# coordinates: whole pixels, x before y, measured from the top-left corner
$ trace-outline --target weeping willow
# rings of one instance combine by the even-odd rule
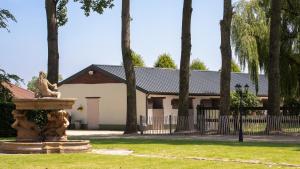
[[[258,83],[259,73],[264,72],[267,76],[268,69],[269,47],[270,10],[270,0],[239,0],[234,6],[234,14],[232,22],[232,31],[231,38],[235,54],[238,58],[242,69],[248,68],[251,79],[256,87],[256,91],[258,91],[259,87]],[[281,95],[284,97],[300,97],[300,39],[300,0],[283,0],[282,19],[281,47],[280,66],[280,73],[281,77],[280,81],[281,85]]]
[[[257,92],[258,90],[258,77],[260,70],[266,70],[266,64],[268,54],[269,32],[269,23],[268,23],[265,11],[260,7],[259,1],[255,0],[248,1],[242,0],[235,4],[234,10],[234,14],[232,22],[232,29],[231,38],[235,54],[239,59],[238,59],[242,69],[244,70],[247,65],[250,75],[251,79],[255,84]]]
[[[281,91],[282,95],[289,99],[290,98],[299,98],[300,94],[300,0],[285,0],[284,6],[282,10],[282,18],[281,51],[280,63],[281,87]]]

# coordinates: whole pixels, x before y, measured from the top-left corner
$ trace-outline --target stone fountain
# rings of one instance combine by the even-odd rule
[[[70,98],[59,98],[60,94],[57,90],[57,85],[49,83],[44,72],[40,72],[40,74],[37,83],[40,98],[26,99],[14,99],[13,101],[17,108],[12,113],[15,120],[11,127],[17,130],[17,134],[16,141],[5,141],[0,144],[0,152],[3,153],[21,154],[44,153],[65,153],[88,152],[91,147],[88,140],[67,140],[66,130],[69,124],[67,109],[71,109],[76,99]],[[27,115],[33,111],[42,111],[47,113],[47,123],[41,128],[34,122],[28,120]]]

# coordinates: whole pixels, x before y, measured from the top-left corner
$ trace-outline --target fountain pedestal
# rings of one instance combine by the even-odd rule
[[[16,104],[16,109],[12,113],[14,117],[15,121],[12,125],[13,128],[17,130],[17,134],[16,141],[8,141],[0,143],[0,152],[5,153],[64,153],[85,152],[90,150],[90,146],[89,141],[80,140],[76,140],[68,141],[66,133],[66,130],[69,124],[68,118],[68,114],[64,109],[71,109],[76,99],[69,99],[47,98],[36,98],[34,99],[15,99],[12,101]],[[27,119],[27,113],[29,113],[33,110],[42,110],[47,112],[47,122],[44,127],[40,129],[37,124]]]

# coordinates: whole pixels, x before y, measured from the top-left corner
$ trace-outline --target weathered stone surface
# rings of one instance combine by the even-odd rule
[[[24,111],[14,110],[12,113],[15,120],[15,122],[11,125],[12,127],[13,128],[17,130],[17,141],[39,141],[40,139],[40,130],[36,124],[27,120],[26,113],[26,111]]]
[[[47,124],[43,130],[43,132],[42,133],[45,138],[46,141],[60,141],[67,140],[66,130],[69,125],[68,117],[68,113],[66,111],[62,110],[58,111],[54,111],[47,114],[48,120]]]
[[[89,151],[91,147],[88,141],[68,141],[67,139],[66,130],[69,124],[68,117],[68,113],[63,109],[71,109],[76,99],[69,99],[47,98],[37,98],[35,99],[15,99],[12,101],[16,104],[16,109],[12,113],[14,117],[15,121],[11,126],[17,130],[17,136],[16,141],[10,141],[0,142],[0,153],[22,154],[43,153],[66,153],[85,152]],[[30,112],[30,110],[49,110],[47,115],[48,121],[45,127],[41,130],[35,123],[28,120],[26,114]]]
[[[74,104],[76,99],[72,98],[61,99],[55,98],[36,98],[32,99],[13,99],[14,104],[16,105],[16,109],[19,110],[55,110],[72,109],[73,104]]]
[[[0,153],[15,154],[41,154],[60,153],[71,153],[86,152],[90,151],[91,145],[90,147],[89,141],[83,140],[73,140],[71,141],[67,141],[47,142],[23,142],[7,141],[0,143]]]

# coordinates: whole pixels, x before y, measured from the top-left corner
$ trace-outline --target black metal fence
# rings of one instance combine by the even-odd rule
[[[243,125],[243,133],[246,135],[268,135],[272,134],[293,135],[300,135],[300,108],[294,108],[282,107],[280,115],[268,115],[267,108],[263,107],[246,107],[241,110],[243,113],[242,119]],[[238,134],[239,124],[239,111],[236,109],[231,109],[231,115],[221,116],[217,107],[198,107],[197,116],[197,128],[201,133],[206,134],[230,134],[234,135]]]
[[[233,135],[237,135],[239,127],[239,111],[235,109],[231,109],[231,115],[221,116],[217,107],[202,107],[198,106],[197,113],[192,116],[185,116],[179,117],[172,115],[162,117],[144,116],[140,116],[140,129],[142,134],[203,134],[210,135],[214,134]],[[243,114],[242,118],[243,124],[243,133],[246,135],[300,135],[300,109],[296,108],[291,108],[281,107],[281,115],[273,116],[267,114],[267,109],[264,107],[247,107],[243,109]],[[188,127],[189,131],[187,132],[175,132],[178,125],[183,125]]]

